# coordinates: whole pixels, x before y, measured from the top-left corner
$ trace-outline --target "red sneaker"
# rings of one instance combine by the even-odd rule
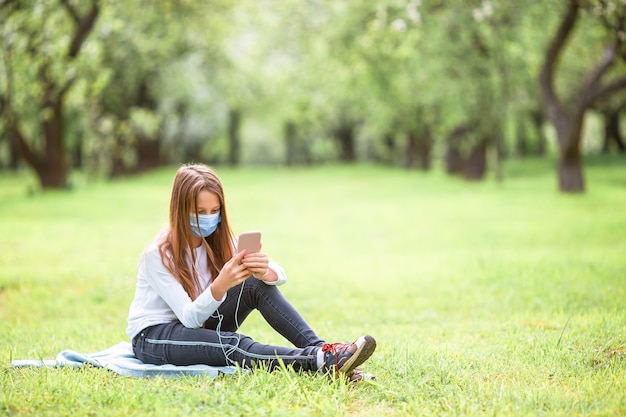
[[[321,349],[324,354],[324,362],[319,371],[325,372],[342,373],[347,375],[351,375],[356,367],[360,365],[368,359],[374,353],[376,346],[376,340],[372,337],[367,335],[359,338],[354,343],[342,343],[324,344]]]

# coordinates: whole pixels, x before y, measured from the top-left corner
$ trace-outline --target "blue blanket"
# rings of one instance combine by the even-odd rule
[[[154,377],[158,376],[171,377],[178,377],[186,375],[200,375],[215,378],[221,373],[226,374],[232,374],[239,369],[233,366],[215,367],[204,365],[177,366],[173,365],[155,365],[143,363],[134,356],[130,342],[122,342],[105,350],[93,353],[80,353],[70,350],[66,350],[59,353],[55,360],[15,360],[10,364],[15,367],[25,367],[29,366],[40,367],[74,367],[93,366],[99,368],[105,368],[123,376],[140,377]]]

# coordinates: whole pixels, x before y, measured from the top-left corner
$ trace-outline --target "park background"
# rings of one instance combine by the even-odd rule
[[[0,1],[0,350],[0,410],[7,415],[195,415],[217,413],[239,415],[624,415],[626,399],[624,354],[626,243],[626,173],[623,116],[626,100],[626,4],[623,0],[505,1],[170,1],[52,1]],[[138,380],[117,377],[104,370],[14,369],[11,359],[52,359],[60,350],[97,351],[124,340],[125,318],[134,289],[135,266],[142,249],[166,221],[170,187],[177,166],[192,161],[211,164],[223,180],[235,231],[262,230],[265,249],[286,268],[291,281],[282,289],[325,339],[347,341],[365,332],[376,336],[380,347],[363,369],[375,373],[378,380],[353,386],[315,376],[259,372],[239,377]],[[241,330],[263,343],[284,343],[256,315]]]

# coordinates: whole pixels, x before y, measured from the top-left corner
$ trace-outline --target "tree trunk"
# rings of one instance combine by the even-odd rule
[[[355,125],[350,122],[344,122],[335,130],[334,135],[338,142],[339,148],[339,157],[341,161],[346,162],[353,162],[356,160],[356,156],[354,132]]]
[[[407,135],[407,142],[405,156],[405,168],[410,169],[413,165],[416,158],[418,154],[418,140],[417,136],[413,131],[409,131]]]
[[[612,110],[603,112],[604,120],[605,124],[604,129],[604,138],[602,150],[603,153],[608,153],[610,150],[612,140],[614,141],[620,153],[626,152],[626,146],[622,137],[620,128],[619,111]]]
[[[229,164],[232,166],[236,166],[240,164],[240,146],[241,148],[240,139],[241,111],[235,108],[231,108],[229,111],[228,126],[229,155]]]
[[[449,134],[446,141],[447,143],[445,156],[446,172],[450,175],[462,174],[463,170],[464,162],[460,149],[460,145],[463,139],[472,129],[465,125],[461,125]]]
[[[582,165],[582,160],[579,146],[572,146],[564,152],[561,152],[558,164],[559,182],[559,189],[570,192],[583,192],[585,188]]]
[[[528,152],[528,147],[527,132],[524,118],[518,117],[515,122],[516,129],[515,148],[515,153],[517,157],[523,158],[527,156]]]
[[[585,191],[585,185],[581,152],[580,145],[582,135],[584,118],[583,114],[575,114],[571,119],[563,115],[554,119],[559,147],[559,158],[558,167],[559,189],[562,191],[572,193],[581,193]]]
[[[488,139],[483,139],[473,147],[468,157],[463,164],[463,174],[465,179],[471,181],[476,181],[481,180],[484,178],[486,170],[486,160]]]
[[[287,166],[291,166],[296,165],[297,144],[296,146],[297,139],[296,128],[295,123],[291,121],[287,121],[284,125],[284,137],[286,148],[286,162]]]
[[[77,141],[77,143],[73,146],[71,150],[72,156],[71,161],[72,159],[72,167],[76,169],[82,169],[84,164],[83,159],[83,144],[82,139],[81,141]]]
[[[109,174],[110,178],[119,178],[123,177],[129,173],[129,168],[124,160],[123,155],[124,149],[121,143],[123,142],[119,135],[116,139],[116,144],[111,151],[110,160],[111,165]]]
[[[63,96],[58,94],[56,98],[53,92],[54,86],[50,86],[45,95],[43,108],[44,118],[42,125],[45,142],[45,149],[47,157],[36,170],[40,178],[40,182],[43,188],[64,188],[68,186],[67,180],[68,172],[68,168],[65,143],[64,142]]]
[[[47,82],[41,105],[41,111],[43,115],[43,120],[41,124],[41,133],[43,137],[44,146],[43,155],[34,151],[19,127],[15,118],[10,116],[5,119],[7,129],[11,138],[12,143],[19,155],[35,172],[43,189],[64,188],[68,186],[67,178],[68,172],[64,141],[63,102],[63,92],[56,92],[56,85]]]
[[[395,133],[389,132],[383,136],[383,141],[385,152],[386,153],[382,156],[381,160],[389,164],[393,165],[395,161],[395,154],[396,144]]]
[[[493,162],[494,168],[494,177],[497,182],[502,182],[504,179],[504,173],[503,164],[507,153],[505,149],[505,141],[503,135],[503,131],[501,127],[494,133],[495,137],[495,146]],[[487,142],[485,151],[487,154],[490,142],[489,138],[486,138]]]
[[[136,169],[137,172],[144,172],[158,167],[162,165],[161,150],[161,142],[158,138],[152,139],[148,138],[143,135],[138,135],[137,140],[137,159],[138,161]]]
[[[126,175],[128,170],[125,163],[124,163],[123,159],[116,155],[111,156],[111,166],[109,174],[110,178],[120,178]]]
[[[544,131],[545,116],[543,112],[539,109],[531,112],[531,119],[533,123],[537,137],[536,156],[545,156],[547,148],[547,140]]]
[[[429,126],[425,126],[423,131],[422,142],[421,140],[422,146],[420,150],[419,157],[420,166],[421,170],[426,171],[430,170],[432,163],[432,147],[433,141],[432,132]]]
[[[407,145],[405,155],[405,168],[409,169],[414,167],[416,163],[420,170],[427,171],[431,168],[432,135],[430,128],[426,125],[422,125],[420,130],[410,130],[407,134]]]
[[[149,137],[140,131],[137,134],[136,150],[137,162],[133,172],[144,172],[159,167],[164,163],[161,154],[161,148],[162,142],[160,136],[161,128],[159,128],[153,137]],[[158,105],[157,101],[152,96],[149,85],[150,73],[144,76],[139,86],[136,104],[138,107],[149,110],[151,112],[156,112]]]
[[[19,166],[19,161],[20,159],[19,154],[13,141],[9,138],[8,142],[9,146],[9,169],[13,171],[17,171]]]
[[[585,191],[585,184],[583,176],[583,169],[580,145],[582,133],[583,116],[574,116],[572,121],[564,116],[553,122],[556,126],[557,135],[559,146],[559,162],[558,166],[559,188],[561,191],[571,193],[581,193]]]

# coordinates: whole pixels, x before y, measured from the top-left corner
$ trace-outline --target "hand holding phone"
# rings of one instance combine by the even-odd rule
[[[261,232],[255,231],[240,233],[237,246],[237,253],[239,253],[246,248],[246,254],[241,262],[255,278],[263,280],[277,280],[276,276],[268,278],[268,264],[269,260],[266,254],[260,253],[261,249]]]

